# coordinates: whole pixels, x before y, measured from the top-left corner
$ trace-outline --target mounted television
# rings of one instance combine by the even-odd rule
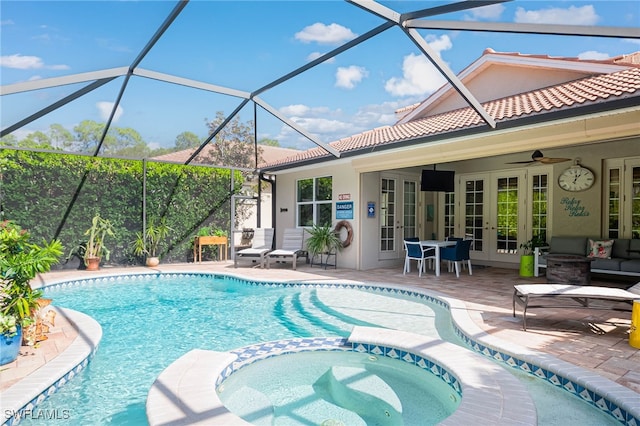
[[[433,170],[423,170],[421,180],[421,191],[448,192],[453,192],[455,184],[455,171]]]

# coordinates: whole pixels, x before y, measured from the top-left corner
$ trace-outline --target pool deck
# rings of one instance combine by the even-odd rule
[[[463,301],[471,317],[477,326],[492,336],[516,347],[523,347],[553,355],[562,360],[594,372],[640,394],[640,350],[629,346],[629,332],[631,321],[631,312],[610,309],[615,306],[629,309],[629,304],[595,301],[590,304],[590,309],[556,307],[530,310],[527,316],[527,332],[523,331],[521,310],[516,308],[516,319],[512,315],[513,284],[546,283],[546,278],[519,278],[517,270],[475,266],[471,277],[464,270],[458,279],[454,273],[443,272],[438,278],[431,271],[419,278],[415,270],[404,276],[401,269],[380,269],[365,271],[345,269],[324,269],[303,264],[294,272],[289,264],[277,264],[266,270],[244,265],[234,268],[232,262],[205,262],[198,263],[163,265],[153,268],[138,267],[124,268],[103,268],[97,272],[69,270],[51,272],[37,278],[38,285],[102,275],[159,271],[227,273],[259,280],[290,281],[311,281],[316,282],[344,280],[376,284],[390,284],[436,291]],[[77,337],[75,329],[64,315],[58,315],[47,339],[34,348],[23,347],[17,361],[0,367],[0,393],[28,378],[67,349]],[[620,288],[629,288],[635,281],[614,281],[600,277],[592,277],[592,284]]]

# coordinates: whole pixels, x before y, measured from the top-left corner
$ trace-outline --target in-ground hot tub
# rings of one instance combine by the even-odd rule
[[[252,364],[231,375],[217,390],[222,403],[233,413],[254,425],[347,425],[351,426],[362,425],[436,424],[452,414],[459,405],[460,392],[430,371],[401,360],[359,352],[341,350],[331,351],[322,350],[298,352],[271,357]]]
[[[475,423],[537,425],[537,416],[533,400],[521,382],[496,364],[457,345],[425,336],[396,330],[355,326],[349,338],[312,338],[267,342],[227,352],[194,350],[181,357],[160,375],[149,391],[146,408],[150,426],[170,423],[243,425],[256,424],[320,424],[327,426],[358,424],[415,424],[415,419],[402,417],[406,411],[413,416],[416,400],[426,404],[436,401],[443,410],[418,424],[458,425]],[[421,398],[427,372],[433,373],[439,390]],[[332,361],[335,351],[351,352],[354,358],[338,355],[339,362]],[[412,396],[398,387],[398,383],[411,383]],[[314,373],[311,363],[320,362],[319,371]],[[316,417],[318,407],[328,409]],[[327,357],[327,361],[318,361],[315,356]]]

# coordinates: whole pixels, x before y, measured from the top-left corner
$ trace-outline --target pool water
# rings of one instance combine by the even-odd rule
[[[398,360],[349,351],[311,351],[273,357],[245,367],[231,375],[218,390],[220,399],[230,411],[256,426],[319,425],[324,424],[356,426],[361,425],[435,425],[453,413],[460,402],[458,395],[444,382],[433,374],[414,365]]]
[[[455,336],[446,309],[412,299],[350,289],[254,286],[221,277],[166,274],[135,278],[131,276],[74,287],[45,289],[45,296],[53,299],[53,305],[83,312],[97,320],[103,328],[103,337],[96,354],[85,370],[39,406],[44,410],[68,410],[68,416],[56,420],[56,425],[147,425],[145,406],[147,394],[156,377],[175,360],[192,349],[225,351],[260,342],[314,336],[348,336],[353,325],[377,326],[415,332],[461,344]],[[523,379],[536,385],[532,394],[537,406],[540,424],[613,425],[618,423],[612,418],[552,385],[528,375]],[[41,425],[41,421],[26,418],[20,424]]]

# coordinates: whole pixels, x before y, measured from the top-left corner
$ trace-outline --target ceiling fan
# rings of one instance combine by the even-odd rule
[[[511,162],[506,164],[527,164],[539,162],[539,163],[546,164],[560,163],[563,162],[572,160],[568,158],[563,158],[545,157],[540,150],[535,150],[531,156],[532,160],[526,161]]]

